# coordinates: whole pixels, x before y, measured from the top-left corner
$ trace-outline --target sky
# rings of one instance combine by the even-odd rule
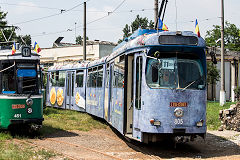
[[[126,24],[131,24],[135,19],[138,14],[142,17],[146,17],[150,20],[154,20],[154,0],[66,0],[0,0],[0,10],[8,13],[7,18],[8,24],[20,27],[16,34],[25,35],[31,35],[32,39],[32,43],[37,42],[41,48],[46,48],[51,47],[54,41],[59,37],[64,37],[63,42],[75,43],[75,37],[79,35],[83,36],[83,2],[86,1],[87,5],[87,35],[90,40],[97,40],[115,42],[122,38],[123,34],[122,30]],[[168,0],[164,21],[170,31],[182,30],[189,31],[195,31],[195,20],[198,19],[201,36],[205,37],[207,30],[213,29],[213,25],[221,25],[221,0]],[[225,9],[225,20],[226,20],[240,28],[240,0],[227,0],[224,5]],[[108,14],[108,12],[113,12],[112,14]],[[60,10],[66,10],[62,12],[62,14]]]

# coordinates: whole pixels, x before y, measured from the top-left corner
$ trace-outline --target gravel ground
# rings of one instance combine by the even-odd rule
[[[200,158],[209,159],[219,159],[226,160],[224,159],[236,160],[240,160],[240,132],[228,131],[208,131],[205,142],[202,138],[198,138],[193,142],[182,144],[178,144],[176,148],[174,148],[172,143],[168,142],[164,142],[152,144],[144,144],[134,141],[130,142],[114,131],[109,128],[106,129],[94,130],[88,132],[74,131],[61,131],[44,139],[40,140],[32,139],[31,142],[38,145],[63,154],[63,156],[66,155],[73,159],[99,159],[103,160],[108,159],[131,159],[129,160],[146,159],[202,159]]]

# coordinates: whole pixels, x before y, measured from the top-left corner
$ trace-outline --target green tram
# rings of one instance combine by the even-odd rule
[[[8,49],[1,47],[0,52],[0,101],[0,129],[24,128],[33,129],[38,129],[41,127],[43,120],[43,97],[41,91],[41,80],[40,55],[31,52],[31,48],[23,46],[12,55],[12,51],[8,46]]]

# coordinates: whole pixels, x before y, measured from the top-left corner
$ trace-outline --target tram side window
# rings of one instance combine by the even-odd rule
[[[57,86],[57,78],[56,80],[57,75],[56,72],[51,72],[51,82],[52,86]]]
[[[92,80],[91,85],[92,83],[91,87],[96,88],[97,80],[97,72],[93,72],[92,75],[92,77],[91,82]]]
[[[123,84],[124,80],[124,75],[120,73],[118,75],[118,88],[123,88],[124,82]]]
[[[14,94],[16,91],[15,77],[14,74],[14,67],[13,67],[9,69],[8,69],[3,72],[2,73],[2,93],[9,94]],[[13,65],[13,63],[3,63],[2,69],[8,68],[9,67]]]
[[[52,72],[51,75],[51,80],[52,86],[60,87],[64,87],[65,85],[65,78],[66,74],[65,71],[58,71],[56,72]]]
[[[92,79],[91,81],[92,77],[92,70],[90,69],[88,69],[88,73],[87,82],[87,87],[91,87],[91,85]]]
[[[84,76],[83,71],[77,71],[76,78],[76,83],[77,85],[75,86],[82,88],[83,86],[83,82]]]
[[[58,86],[60,87],[64,87],[65,85],[65,79],[66,75],[65,71],[60,71],[59,74]]]
[[[113,88],[117,88],[118,86],[118,75],[117,71],[114,71],[113,82]]]
[[[102,87],[103,75],[103,71],[99,71],[98,73],[97,80],[97,87],[100,88]]]

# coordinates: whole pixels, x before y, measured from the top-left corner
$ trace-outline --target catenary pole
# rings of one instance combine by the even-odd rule
[[[226,100],[225,85],[225,73],[224,58],[224,0],[221,0],[221,83],[220,98],[220,105],[223,106],[225,104]]]
[[[83,25],[84,25],[83,30],[83,59],[85,62],[86,58],[86,2],[84,2],[84,15],[83,22],[84,20]]]

